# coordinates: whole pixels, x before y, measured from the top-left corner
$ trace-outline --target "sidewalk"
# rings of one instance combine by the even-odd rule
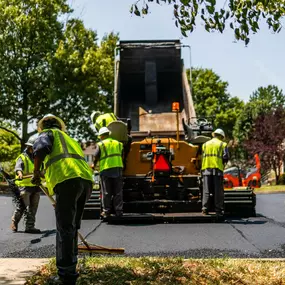
[[[48,259],[43,259],[23,258],[0,258],[0,284],[13,285],[21,285],[25,283],[25,278],[34,274],[41,265],[45,264],[50,260]]]

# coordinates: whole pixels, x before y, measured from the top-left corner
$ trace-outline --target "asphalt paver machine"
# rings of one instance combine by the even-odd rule
[[[115,52],[120,55],[116,61],[115,72],[114,111],[119,118],[128,118],[129,133],[132,138],[130,150],[127,156],[123,174],[124,220],[184,221],[208,221],[214,219],[214,215],[205,216],[201,214],[202,203],[201,154],[202,144],[211,139],[212,125],[206,118],[196,118],[191,91],[181,55],[182,46],[179,40],[170,41],[121,41]],[[240,214],[244,216],[255,215],[255,196],[252,189],[234,190],[225,191],[225,214]],[[87,203],[85,209],[85,216],[99,217],[101,203],[100,198],[100,190],[94,190],[91,198]],[[114,130],[114,126],[107,126]]]

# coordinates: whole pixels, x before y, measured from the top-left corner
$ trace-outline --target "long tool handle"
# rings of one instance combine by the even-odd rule
[[[45,187],[44,187],[41,185],[39,186],[46,196],[48,197],[51,202],[54,208],[56,204],[56,202],[53,197],[49,195],[50,194],[46,191]]]
[[[24,179],[31,178],[34,176],[32,175],[25,175],[27,176],[23,176],[22,179],[16,178],[12,180],[14,181],[20,181]]]
[[[48,197],[51,202],[54,208],[56,206],[56,202],[54,198],[51,196],[49,194],[46,190],[45,187],[44,188],[41,184],[40,186],[41,190],[42,190],[47,197]],[[89,250],[90,248],[88,244],[84,238],[81,234],[81,233],[78,232],[78,236],[80,239]]]
[[[120,248],[116,249],[115,247],[114,249],[97,245],[95,245],[96,249],[94,250],[100,251],[100,250],[108,252],[113,252],[124,253],[124,249]],[[90,247],[90,246],[86,240],[84,238],[80,232],[78,232],[78,236],[79,238],[86,247],[88,251],[92,252],[94,249]],[[40,186],[39,186],[44,193],[49,199],[55,208],[56,202],[53,197],[49,195],[49,194],[46,190],[41,184]]]

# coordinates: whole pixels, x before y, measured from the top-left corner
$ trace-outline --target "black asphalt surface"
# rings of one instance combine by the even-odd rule
[[[159,224],[145,225],[141,224],[125,225],[109,225],[96,220],[83,220],[81,231],[83,235],[88,235],[87,239],[90,243],[113,247],[124,247],[127,256],[144,256],[148,255],[165,256],[204,257],[285,257],[285,194],[257,195],[257,209],[258,217],[246,219],[227,220],[223,223],[177,224]],[[0,257],[52,257],[55,253],[55,219],[53,209],[46,197],[41,197],[37,218],[36,226],[47,233],[38,243],[32,244],[31,240],[41,237],[41,234],[35,235],[22,233],[23,226],[22,222],[18,233],[12,233],[9,228],[13,209],[11,197],[0,196]],[[91,233],[97,227],[96,231]]]

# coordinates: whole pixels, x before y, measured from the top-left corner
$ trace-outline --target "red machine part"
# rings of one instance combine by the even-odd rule
[[[255,162],[255,166],[256,164],[255,171],[254,171],[248,175],[247,173],[246,177],[239,169],[239,176],[235,176],[229,173],[225,173],[224,176],[224,188],[228,189],[232,189],[234,187],[242,187],[240,186],[246,187],[251,186],[249,187],[256,188],[260,188],[261,186],[261,177],[260,170],[261,166],[260,161],[258,154],[254,154]]]

